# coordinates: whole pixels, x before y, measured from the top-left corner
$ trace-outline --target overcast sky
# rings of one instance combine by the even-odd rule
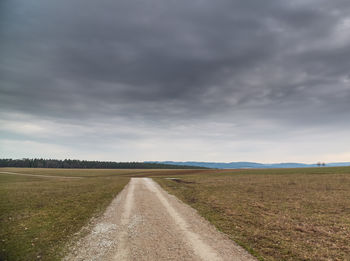
[[[37,157],[124,161],[167,160],[287,162],[350,161],[350,0],[296,0],[290,1],[262,0],[98,0],[0,0],[0,158]]]

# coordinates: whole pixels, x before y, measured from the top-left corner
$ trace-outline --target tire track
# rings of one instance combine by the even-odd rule
[[[150,178],[132,178],[129,183],[110,205],[102,217],[95,221],[90,233],[76,242],[70,252],[63,260],[70,261],[98,261],[102,260],[115,261],[129,261],[133,260],[142,261],[174,260],[199,261],[255,261],[257,260],[236,244],[225,235],[219,232],[193,209],[165,191]]]

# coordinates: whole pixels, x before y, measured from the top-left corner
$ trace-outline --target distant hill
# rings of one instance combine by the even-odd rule
[[[151,163],[160,163],[169,165],[173,165],[192,166],[209,168],[224,169],[246,169],[253,168],[251,169],[258,168],[300,168],[313,167],[317,167],[317,164],[290,163],[283,163],[265,164],[253,162],[232,162],[228,163],[208,162],[200,162],[190,161],[186,162],[164,161],[158,161],[154,162],[148,162]],[[350,162],[342,162],[340,163],[329,163],[325,165],[329,167],[344,166],[350,166]]]
[[[100,161],[91,161],[67,159],[63,160],[49,159],[0,159],[0,167],[14,167],[37,168],[74,168],[97,169],[193,169],[204,168],[227,169],[245,169],[268,168],[294,168],[317,167],[317,164],[288,163],[265,164],[253,162],[232,162],[228,163],[210,162],[202,162],[188,161],[184,162],[168,161],[158,161],[136,162],[122,162]],[[350,162],[341,162],[339,163],[329,163],[325,165],[329,167],[344,166],[350,166]]]

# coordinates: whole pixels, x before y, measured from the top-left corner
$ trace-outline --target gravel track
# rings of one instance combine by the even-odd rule
[[[94,221],[91,231],[87,235],[76,242],[71,246],[69,254],[63,259],[67,261],[94,260],[116,260],[120,261],[141,260],[149,261],[164,260],[202,260],[206,261],[227,260],[238,260],[247,261],[256,259],[221,233],[204,219],[198,215],[196,211],[165,191],[150,178],[132,178],[130,182],[112,202],[102,217]]]

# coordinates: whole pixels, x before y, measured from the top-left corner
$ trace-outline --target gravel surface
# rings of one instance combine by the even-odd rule
[[[257,260],[238,246],[204,219],[198,215],[196,211],[165,191],[150,178],[132,178],[130,182],[118,196],[112,202],[102,217],[94,221],[93,227],[90,232],[71,247],[70,252],[64,259],[65,261],[92,260],[143,260],[147,261],[166,260],[205,260],[209,261],[222,260]]]

